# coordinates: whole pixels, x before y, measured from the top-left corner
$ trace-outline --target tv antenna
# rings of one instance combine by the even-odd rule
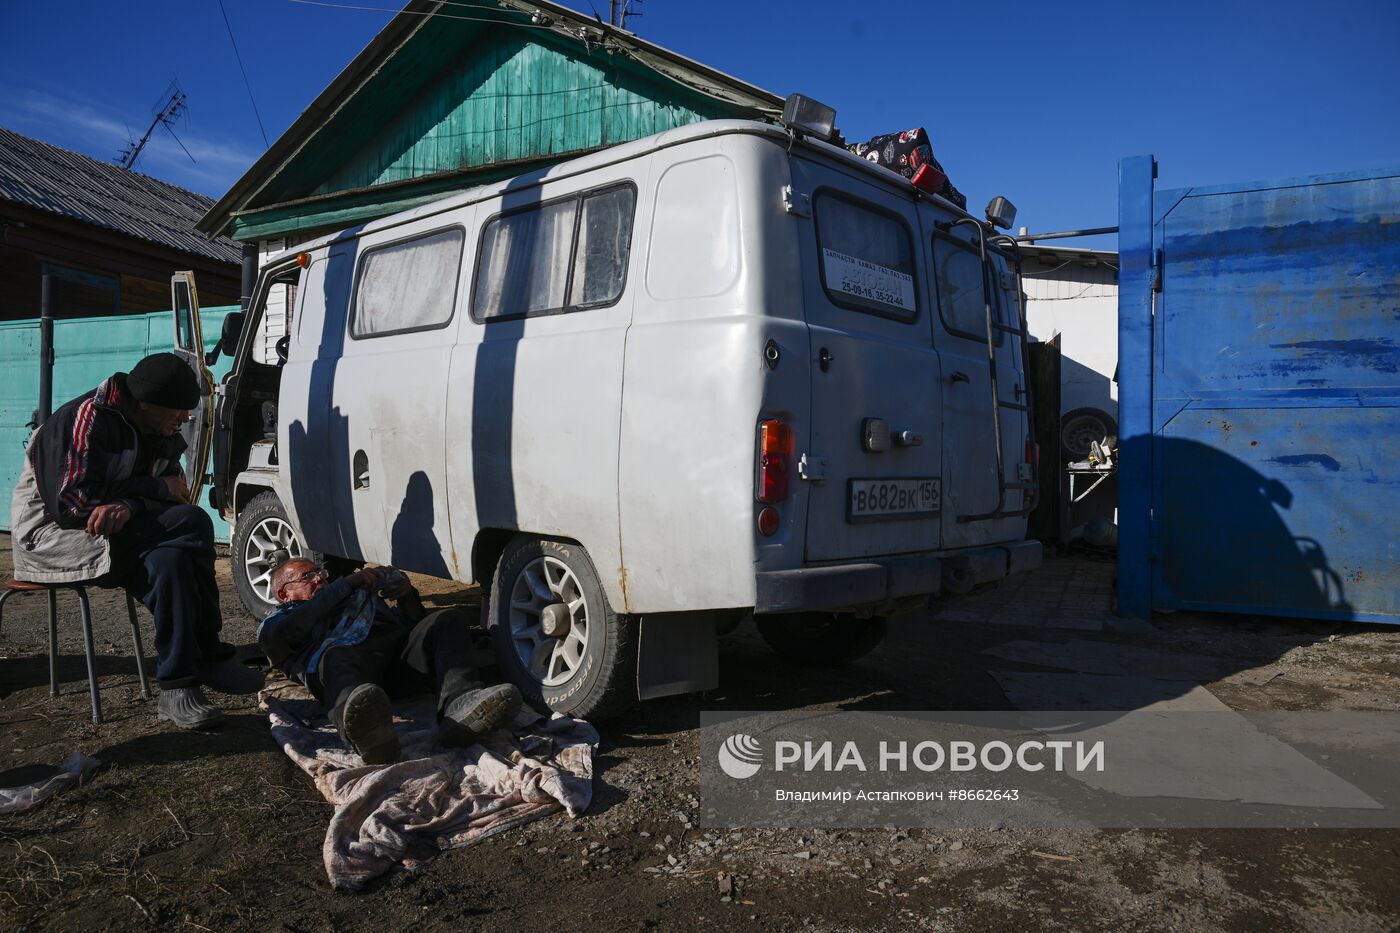
[[[629,17],[638,18],[642,16],[640,9],[644,0],[610,0],[610,15],[609,24],[626,31]]]
[[[126,170],[132,170],[158,124],[165,128],[190,158],[193,163],[197,161],[174,132],[173,126],[187,109],[187,96],[176,81],[172,81],[155,107],[153,120],[139,141],[130,141],[119,156],[114,160],[119,167]]]

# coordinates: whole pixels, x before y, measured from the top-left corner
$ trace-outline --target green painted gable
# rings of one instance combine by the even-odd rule
[[[232,236],[244,240],[309,234],[361,222],[411,207],[467,187],[519,174],[594,150],[707,119],[762,116],[777,98],[706,93],[654,67],[656,62],[613,34],[605,42],[592,42],[520,22],[488,24],[431,16],[409,23],[400,36],[380,35],[385,47],[359,83],[311,127],[304,118],[275,145],[289,151],[270,172],[264,169],[267,156],[248,175],[262,174],[257,189],[230,210]],[[233,198],[230,192],[210,216]]]

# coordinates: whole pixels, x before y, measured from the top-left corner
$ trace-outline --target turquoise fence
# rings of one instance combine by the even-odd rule
[[[113,373],[128,371],[138,360],[151,353],[172,350],[174,340],[173,314],[169,312],[59,320],[54,321],[53,408],[90,390]],[[0,481],[2,490],[12,491],[22,467],[24,449],[32,430],[28,426],[39,403],[39,320],[35,319],[0,323]],[[201,323],[207,346],[217,341],[225,315],[238,309],[236,305],[201,310]],[[201,502],[214,520],[216,539],[227,543],[230,529],[220,516]],[[8,495],[0,506],[0,530],[8,531],[11,525]],[[222,379],[230,364],[223,356],[213,369],[216,380]]]

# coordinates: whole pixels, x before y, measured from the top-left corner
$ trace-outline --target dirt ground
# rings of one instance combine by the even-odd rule
[[[0,635],[0,771],[60,761],[80,749],[105,763],[90,782],[23,814],[0,817],[0,920],[18,929],[347,930],[552,927],[579,921],[596,928],[1223,930],[1400,930],[1400,831],[1077,831],[1024,830],[710,831],[698,826],[698,717],[701,709],[1009,709],[991,671],[1043,669],[981,653],[1012,641],[1062,642],[1086,638],[1187,652],[1211,660],[1225,673],[1206,686],[1236,709],[1400,709],[1400,632],[1379,627],[1176,614],[1134,626],[1117,626],[1107,612],[1113,565],[1084,556],[1049,560],[1039,572],[892,621],[889,639],[870,656],[841,672],[815,671],[778,660],[749,627],[721,640],[721,687],[706,694],[648,702],[624,719],[602,724],[593,806],[577,821],[559,815],[430,860],[419,874],[397,873],[360,894],[335,894],[326,881],[319,853],[331,808],[273,743],[253,698],[216,697],[230,717],[222,731],[185,734],[155,720],[154,703],[139,698],[132,646],[119,593],[95,594],[96,640],[106,723],[91,725],[75,600],[61,596],[61,697],[48,698],[43,596],[14,597],[6,607]],[[255,626],[239,606],[224,568],[225,639],[251,643]],[[471,604],[475,591],[439,585],[428,588],[428,605]],[[9,536],[0,536],[0,572],[9,573]],[[722,901],[721,879],[733,878],[733,895]]]

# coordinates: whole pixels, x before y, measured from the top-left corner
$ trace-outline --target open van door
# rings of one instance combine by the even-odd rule
[[[210,448],[214,381],[205,361],[196,285],[193,271],[175,272],[171,279],[172,303],[174,322],[174,353],[188,364],[198,379],[201,391],[200,403],[191,414],[191,420],[180,429],[187,445],[183,466],[190,493],[189,503],[197,505],[206,477]]]

